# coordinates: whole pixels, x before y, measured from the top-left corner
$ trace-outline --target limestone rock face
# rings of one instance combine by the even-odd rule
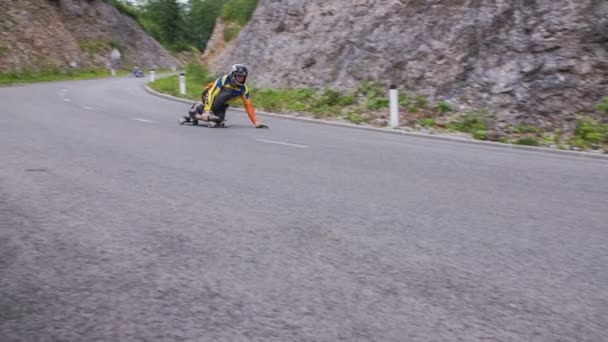
[[[505,120],[527,118],[539,121],[567,118],[581,111],[592,112],[602,97],[608,95],[608,1],[602,0],[291,0],[261,0],[249,24],[222,57],[209,61],[213,70],[224,71],[233,63],[245,63],[251,67],[251,80],[262,86],[300,86],[352,88],[364,80],[375,80],[388,87],[393,82],[402,90],[425,95],[436,100],[443,99],[451,101],[461,107],[487,108]]]
[[[104,1],[96,0],[81,1],[77,0],[0,0],[0,72],[49,69],[54,68],[64,69],[71,68],[102,68],[110,66],[112,48],[117,48],[121,53],[123,66],[138,66],[142,68],[168,68],[181,65],[163,47],[146,33],[134,19],[121,13],[115,8]]]

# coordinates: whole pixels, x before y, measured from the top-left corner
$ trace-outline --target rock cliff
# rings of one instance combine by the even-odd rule
[[[181,65],[162,46],[147,34],[143,30],[134,19],[121,13],[108,3],[98,0],[22,0],[18,1],[8,0],[0,0],[0,73],[13,71],[78,68],[109,68],[111,60],[110,55],[113,48],[117,48],[122,54],[122,67],[129,68],[136,66],[144,68],[167,68]]]
[[[601,98],[608,95],[608,0],[281,0],[261,0],[249,24],[225,53],[216,54],[221,57],[209,60],[212,69],[225,70],[232,63],[243,62],[251,66],[251,80],[262,86],[299,86],[353,88],[362,81],[375,80],[386,86],[394,82],[404,91],[426,95],[434,100],[447,99],[461,107],[487,108],[504,121],[526,121],[541,125],[551,121],[567,119],[580,112],[593,112]]]

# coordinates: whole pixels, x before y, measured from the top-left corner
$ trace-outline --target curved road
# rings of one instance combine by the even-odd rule
[[[232,112],[228,130],[176,125],[176,117],[190,107],[145,94],[142,79],[121,78],[0,88],[0,341],[548,341],[608,342],[608,162],[386,134],[270,118],[271,130],[255,130],[248,122],[245,114]]]

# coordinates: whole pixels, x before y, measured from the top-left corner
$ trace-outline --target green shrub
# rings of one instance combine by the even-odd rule
[[[186,66],[185,71],[187,78],[203,86],[207,83],[212,82],[215,78],[211,76],[207,67],[197,62],[191,62]]]
[[[227,21],[238,23],[243,26],[247,24],[258,4],[258,0],[226,0],[224,3],[223,9],[221,14],[221,18]]]
[[[197,49],[190,45],[186,42],[182,41],[178,41],[170,44],[165,44],[166,49],[171,53],[174,55],[178,53],[188,51],[192,51],[193,47],[195,49]]]
[[[241,26],[235,25],[228,25],[224,28],[223,32],[223,36],[225,41],[227,42],[231,41],[236,38],[237,38],[242,28]]]
[[[139,15],[137,8],[136,8],[127,2],[119,0],[105,0],[109,3],[114,7],[120,12],[135,19],[138,19]]]

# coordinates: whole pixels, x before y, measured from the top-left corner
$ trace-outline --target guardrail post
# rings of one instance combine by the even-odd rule
[[[150,82],[154,82],[156,78],[156,76],[155,69],[151,69],[150,72]]]

